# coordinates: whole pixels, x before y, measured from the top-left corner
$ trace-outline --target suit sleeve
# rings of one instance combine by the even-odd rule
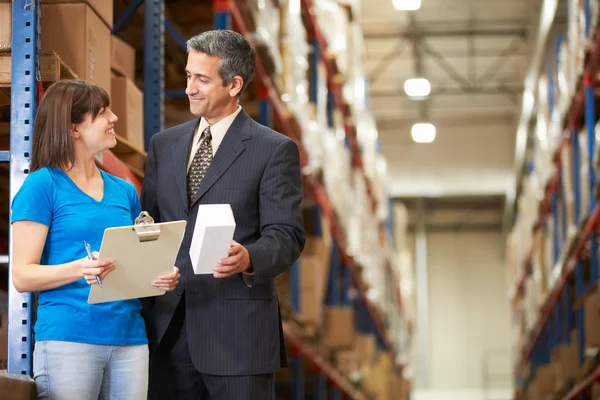
[[[303,227],[301,207],[302,195],[302,185],[298,146],[292,140],[285,140],[273,153],[266,167],[260,184],[259,199],[259,206],[261,237],[257,242],[247,246],[254,272],[254,283],[260,283],[274,278],[293,264],[299,257],[304,247],[306,236]]]
[[[156,180],[156,172],[157,170],[156,165],[155,142],[155,136],[153,136],[150,142],[149,148],[147,156],[145,173],[141,196],[141,202],[142,210],[147,211],[156,223],[161,222],[160,214],[157,201]]]

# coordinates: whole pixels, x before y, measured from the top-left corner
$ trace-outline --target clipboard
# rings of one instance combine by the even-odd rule
[[[100,259],[110,259],[114,260],[116,268],[105,277],[102,289],[97,285],[91,285],[87,304],[93,304],[162,295],[166,292],[151,285],[152,281],[161,274],[172,272],[187,224],[185,220],[161,223],[155,223],[151,216],[143,210],[135,221],[135,225],[105,229],[99,255]]]

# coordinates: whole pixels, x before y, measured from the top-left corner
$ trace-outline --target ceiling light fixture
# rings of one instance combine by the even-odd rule
[[[414,79],[409,79],[405,81],[404,85],[404,89],[407,95],[412,98],[424,98],[428,96],[431,91],[431,87],[430,83],[427,79],[423,78],[412,78]]]
[[[412,139],[417,143],[431,143],[435,140],[436,134],[436,129],[434,125],[430,123],[417,123],[412,126],[411,135],[412,133]]]
[[[396,10],[401,11],[415,11],[420,9],[421,7],[421,0],[392,0],[394,6]]]

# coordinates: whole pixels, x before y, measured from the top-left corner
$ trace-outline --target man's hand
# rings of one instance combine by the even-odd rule
[[[172,272],[161,275],[152,282],[152,286],[154,286],[160,289],[167,291],[173,291],[177,285],[180,277],[179,270],[177,267],[173,267]]]
[[[251,267],[249,254],[246,248],[240,244],[232,240],[232,244],[228,250],[229,256],[220,260],[219,262],[220,266],[214,268],[214,278],[225,278],[235,274],[246,271]]]

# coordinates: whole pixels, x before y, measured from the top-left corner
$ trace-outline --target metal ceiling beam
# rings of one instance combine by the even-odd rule
[[[436,29],[447,28],[454,28],[454,29],[475,27],[474,28],[486,27],[503,28],[513,28],[517,29],[525,26],[529,26],[532,22],[527,18],[482,18],[480,15],[475,21],[470,20],[472,18],[451,20],[445,19],[434,20],[432,19],[421,19],[420,26],[425,29],[436,28]],[[371,20],[367,20],[362,23],[364,31],[368,31],[371,26],[381,27],[381,23]]]
[[[455,58],[468,58],[472,55],[467,51],[455,49],[450,50],[444,49],[439,49],[440,53],[443,57],[448,59]],[[380,53],[386,53],[390,52],[388,45],[380,50],[367,49],[367,63],[371,62],[375,62],[383,58]],[[484,49],[478,48],[476,52],[476,58],[496,58],[504,49]],[[519,49],[520,51],[511,54],[510,57],[529,57],[529,55],[524,47]],[[402,61],[407,61],[405,57]]]
[[[511,86],[483,87],[473,88],[469,87],[464,89],[456,87],[440,87],[434,86],[430,94],[432,97],[441,96],[473,95],[495,95],[518,94],[522,92],[524,86]],[[390,90],[374,90],[369,93],[372,98],[401,97],[408,97],[404,91],[400,89],[392,89]]]
[[[434,211],[454,211],[468,209],[475,209],[479,211],[502,211],[504,203],[504,195],[466,195],[462,196],[451,196],[429,197],[425,197],[426,204],[428,208]],[[393,198],[393,201],[397,201],[403,203],[408,208],[410,213],[411,209],[416,209],[418,203],[424,197],[404,197],[398,196]]]
[[[507,126],[511,127],[510,132],[514,133],[514,126],[517,116],[513,113],[505,113],[488,113],[476,115],[467,115],[437,116],[432,118],[432,123],[445,129],[471,127]],[[377,118],[376,122],[378,130],[380,133],[386,130],[397,130],[410,129],[415,119],[412,117],[396,117],[392,118]]]
[[[422,41],[421,44],[423,51],[432,57],[432,58],[445,73],[462,88],[465,90],[471,86],[471,83],[465,78],[438,52],[429,46],[426,42]]]
[[[516,28],[504,29],[484,29],[478,28],[476,29],[461,29],[457,30],[447,29],[426,29],[420,30],[418,34],[422,37],[430,38],[431,37],[458,38],[462,39],[465,37],[473,36],[486,37],[500,37],[517,36],[524,40],[527,39],[527,29],[523,28],[515,29]],[[364,32],[364,36],[366,40],[373,39],[397,39],[402,38],[410,40],[416,34],[409,29],[405,30],[395,31]]]
[[[463,224],[457,223],[455,224],[427,224],[425,228],[429,234],[440,233],[455,233],[459,232],[470,233],[475,233],[502,232],[502,223],[471,223]],[[410,225],[406,228],[410,234],[415,234],[417,230],[414,226]]]
[[[518,52],[521,47],[521,43],[518,39],[513,39],[510,44],[497,55],[497,57],[488,67],[476,80],[476,84],[483,84],[494,79],[498,73],[510,58],[510,56]]]
[[[477,69],[476,54],[477,52],[475,35],[468,35],[468,53],[469,55],[467,60],[468,64],[468,69],[467,76],[469,81],[474,82],[477,77]],[[469,28],[473,28],[472,24]]]
[[[417,78],[425,78],[426,74],[424,69],[422,44],[423,38],[420,34],[420,28],[413,13],[409,13],[409,23],[412,34],[411,38],[413,62],[414,64],[414,76]],[[429,120],[429,107],[431,96],[428,96],[427,98],[417,104],[419,112],[419,117],[420,121],[425,122]]]
[[[374,67],[372,72],[369,74],[368,79],[370,85],[374,85],[380,76],[388,69],[391,64],[391,61],[398,58],[402,53],[406,45],[400,40],[391,50],[389,50],[383,58],[379,60],[378,64]]]

